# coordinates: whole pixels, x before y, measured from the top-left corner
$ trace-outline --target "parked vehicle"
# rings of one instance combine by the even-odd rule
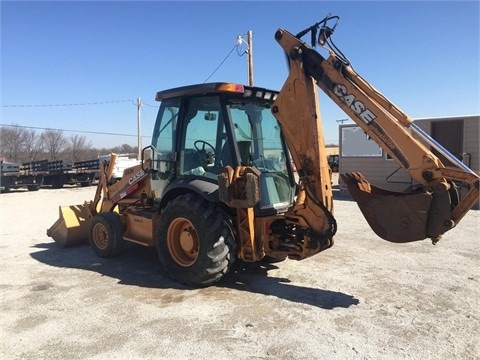
[[[421,184],[422,188],[410,193],[394,193],[373,187],[359,172],[340,175],[371,227],[379,237],[397,244],[430,238],[435,244],[445,232],[455,227],[478,199],[480,177],[415,126],[410,118],[356,73],[341,52],[328,41],[339,19],[335,16],[329,16],[296,36],[281,28],[274,36],[287,54],[290,69],[288,78],[280,91],[231,83],[196,84],[157,92],[156,100],[161,102],[150,146],[142,150],[142,163],[124,170],[122,178],[111,184],[116,159],[100,164],[100,180],[93,200],[83,204],[60,207],[60,218],[46,231],[61,247],[88,241],[100,257],[111,257],[120,254],[125,241],[156,248],[164,270],[174,279],[195,286],[207,286],[218,281],[228,273],[235,261],[256,262],[264,260],[305,259],[331,247],[337,226],[333,213],[331,174],[326,153],[317,90],[317,85],[383,149]],[[310,31],[315,39],[319,29],[318,43],[330,49],[328,59],[299,39]],[[462,199],[458,196],[456,182],[466,183],[471,191]],[[437,148],[449,162],[445,165],[431,150]],[[291,165],[292,160],[298,172],[298,184]]]
[[[329,155],[328,159],[328,163],[332,172],[338,172],[339,170],[339,155],[337,154],[333,154],[335,155]]]

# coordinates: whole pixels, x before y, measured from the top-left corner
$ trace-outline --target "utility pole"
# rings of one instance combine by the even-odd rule
[[[247,33],[248,39],[248,80],[249,86],[253,86],[254,82],[253,79],[253,39],[252,32],[250,29]]]
[[[140,97],[138,97],[137,100],[137,123],[138,145],[138,149],[137,160],[140,160],[141,158],[142,145],[141,138],[141,113],[141,109],[142,103]]]
[[[242,57],[246,52],[247,54],[247,64],[248,80],[248,84],[249,86],[253,86],[254,81],[253,80],[253,42],[252,38],[253,38],[252,32],[250,29],[247,33],[247,41],[245,41],[243,37],[246,35],[239,35],[238,36],[236,41],[237,43],[237,54]],[[243,43],[247,45],[247,50],[240,54],[239,50]]]

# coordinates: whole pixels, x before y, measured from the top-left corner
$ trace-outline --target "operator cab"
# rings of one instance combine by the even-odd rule
[[[161,102],[152,138],[151,155],[152,180],[157,178],[158,197],[162,198],[169,190],[183,186],[193,189],[201,194],[212,193],[212,188],[218,189],[218,176],[228,164],[232,167],[245,166],[255,167],[261,172],[259,185],[261,193],[260,201],[255,208],[263,213],[286,211],[293,202],[295,186],[290,157],[279,125],[271,110],[272,104],[279,92],[259,88],[227,83],[210,83],[177,88],[156,93],[156,100]]]

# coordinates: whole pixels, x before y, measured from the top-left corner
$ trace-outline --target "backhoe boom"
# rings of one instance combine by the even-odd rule
[[[328,177],[323,171],[325,157],[317,93],[311,87],[314,82],[373,140],[396,161],[417,182],[424,186],[421,193],[396,193],[373,187],[360,173],[342,174],[341,178],[347,185],[351,194],[372,228],[381,237],[392,242],[406,242],[430,238],[435,242],[448,230],[452,228],[479,199],[479,176],[455,158],[414,124],[412,119],[356,73],[345,58],[331,49],[327,59],[288,31],[279,29],[274,36],[289,58],[290,74],[273,108],[276,118],[284,129],[293,159],[301,175],[301,182],[315,198],[312,202],[329,204],[329,198],[325,198],[324,191],[329,189],[327,182]],[[460,201],[456,189],[456,182],[466,183],[470,189],[468,194]],[[446,158],[453,163],[447,168],[428,147],[442,150]],[[305,133],[318,145],[318,149],[305,140]],[[307,144],[308,150],[304,150],[301,144]],[[414,138],[412,131],[421,141]],[[330,29],[328,37],[334,32]],[[294,118],[296,123],[290,124]],[[314,169],[314,174],[308,169]]]

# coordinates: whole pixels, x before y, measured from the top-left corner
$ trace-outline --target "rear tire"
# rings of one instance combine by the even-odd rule
[[[269,263],[269,264],[282,262],[282,261],[286,260],[287,256],[282,257],[278,258],[270,256],[264,256],[262,260],[261,261],[265,263]]]
[[[63,188],[64,184],[63,177],[59,176],[57,176],[53,178],[51,183],[52,189],[59,189]]]
[[[92,218],[89,229],[89,242],[98,256],[106,258],[116,256],[122,251],[124,242],[123,237],[123,227],[121,221],[115,213],[111,212],[106,212],[104,213],[98,213]]]
[[[156,236],[157,248],[161,264],[170,277],[180,282],[193,286],[201,287],[210,285],[218,281],[229,272],[236,258],[236,247],[229,217],[214,204],[207,201],[199,196],[191,194],[186,194],[171,200],[163,210],[157,224]]]

